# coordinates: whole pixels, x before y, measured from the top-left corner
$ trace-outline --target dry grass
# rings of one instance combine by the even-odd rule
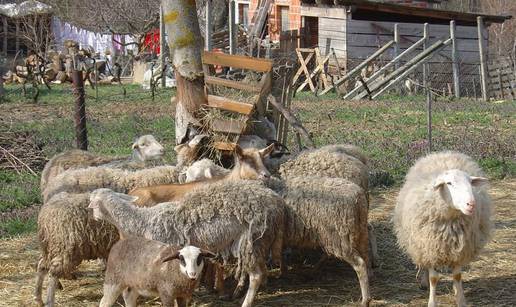
[[[516,214],[513,207],[516,202],[516,180],[495,182],[491,190],[496,210],[495,221],[496,228],[493,241],[489,244],[479,259],[466,269],[464,275],[466,297],[472,306],[514,306],[516,301]],[[335,261],[331,261],[316,273],[310,266],[289,273],[285,278],[276,279],[272,273],[267,285],[260,291],[256,306],[357,306],[360,298],[358,283],[353,271],[346,265]],[[408,259],[402,255],[396,246],[390,222],[390,216],[394,205],[397,189],[374,191],[372,200],[371,220],[376,228],[381,259],[371,286],[374,299],[373,306],[426,306],[427,292],[419,289],[415,279],[415,269]],[[35,234],[18,238],[0,240],[0,306],[31,306],[34,283],[35,264],[38,258],[37,241]],[[102,274],[96,262],[87,262],[80,266],[78,280],[63,280],[64,290],[58,291],[56,299],[60,306],[97,306],[102,294]],[[238,302],[225,302],[201,289],[194,298],[194,306],[238,306]],[[450,277],[445,277],[438,286],[438,299],[441,306],[452,306],[454,301]],[[159,306],[159,300],[141,300],[144,306]]]

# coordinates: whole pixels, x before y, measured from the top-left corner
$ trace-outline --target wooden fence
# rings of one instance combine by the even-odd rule
[[[491,61],[488,66],[488,69],[490,81],[490,90],[492,98],[505,99],[516,99],[516,64],[515,60],[508,57],[501,57],[503,58],[498,58]]]

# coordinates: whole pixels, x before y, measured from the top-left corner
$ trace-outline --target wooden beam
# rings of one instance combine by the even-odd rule
[[[454,94],[456,98],[460,98],[460,84],[459,75],[458,52],[457,48],[456,31],[456,25],[454,20],[450,21],[450,37],[452,41],[452,62],[453,76]]]
[[[236,134],[240,135],[245,128],[246,126],[245,122],[233,120],[213,119],[212,121],[211,119],[210,127],[212,131],[216,132],[225,133]]]
[[[483,34],[485,30],[485,26],[484,22],[483,17],[479,16],[477,19],[478,38],[479,48],[480,65],[481,79],[481,83],[482,97],[485,102],[489,99],[488,86],[489,82],[488,79],[489,77],[487,71],[487,59],[486,48],[484,42],[484,36]]]
[[[247,69],[262,72],[269,72],[272,68],[272,61],[267,59],[260,59],[239,55],[231,55],[220,53],[205,51],[203,55],[203,62],[206,64],[218,65],[226,67],[231,67],[239,69]]]
[[[208,95],[207,100],[207,105],[210,107],[238,113],[248,115],[250,115],[255,105],[243,103],[226,98],[218,96],[212,95]]]
[[[259,93],[261,89],[260,87],[254,85],[222,78],[211,76],[205,76],[205,83],[213,85],[223,86],[226,87],[238,89],[246,91],[255,93]]]
[[[212,4],[212,0],[207,0],[206,3],[206,10],[205,15],[206,13],[205,20],[205,50],[210,51],[213,49],[213,41],[212,37],[213,33],[212,18],[213,14],[212,13],[213,6]]]

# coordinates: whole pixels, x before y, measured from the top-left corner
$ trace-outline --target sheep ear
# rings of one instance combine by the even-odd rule
[[[201,253],[200,253],[203,257],[210,258],[216,258],[217,256],[218,255],[212,252],[207,250],[201,249]]]
[[[438,178],[434,181],[433,185],[433,189],[436,190],[440,189],[445,183],[445,181],[440,178]]]
[[[161,261],[163,263],[176,259],[178,259],[180,254],[178,250],[174,251],[168,249],[166,250],[172,253],[166,253],[162,256]]]
[[[188,145],[184,144],[178,144],[180,145],[176,145],[174,148],[174,151],[177,153],[179,153],[182,148]]]
[[[130,202],[134,202],[138,200],[139,197],[121,193],[117,193],[119,197],[123,200]]]
[[[469,178],[471,178],[471,182],[472,186],[479,187],[486,185],[489,181],[487,178],[483,177],[475,177],[473,176]]]
[[[271,154],[275,147],[275,144],[273,143],[271,144],[265,148],[260,150],[259,151],[260,156],[263,158]]]

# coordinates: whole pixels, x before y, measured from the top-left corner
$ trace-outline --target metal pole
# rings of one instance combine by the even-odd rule
[[[432,96],[430,91],[428,89],[426,98],[427,106],[427,132],[428,148],[429,152],[432,152],[433,148],[432,143]]]
[[[165,39],[166,34],[165,25],[163,15],[163,9],[160,5],[160,51],[161,73],[161,83],[162,89],[165,89],[166,85],[166,69],[165,71],[166,61],[165,55],[166,47],[166,37]]]
[[[454,20],[450,21],[450,37],[452,41],[452,60],[453,76],[454,94],[456,98],[460,98],[460,84],[459,75],[458,54],[457,46],[456,33],[456,25]]]
[[[479,50],[480,61],[481,73],[481,83],[482,97],[484,101],[487,101],[489,97],[488,92],[488,83],[487,60],[487,56],[485,52],[484,39],[484,35],[485,27],[483,17],[479,16],[477,19],[478,36]]]
[[[213,48],[212,34],[213,30],[212,23],[212,2],[211,0],[207,0],[206,5],[206,16],[205,21],[206,19],[205,30],[205,49],[210,52]]]
[[[75,125],[76,141],[76,145],[78,149],[87,150],[88,146],[87,134],[86,121],[85,98],[85,93],[82,72],[76,69],[72,70],[73,91],[75,98],[75,114],[74,119]]]
[[[235,1],[231,0],[229,4],[229,34],[230,54],[232,55],[236,54],[237,39],[237,35],[238,29],[236,24],[235,15]]]

